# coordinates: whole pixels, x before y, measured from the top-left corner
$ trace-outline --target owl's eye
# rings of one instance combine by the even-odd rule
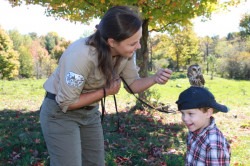
[[[191,69],[194,71],[197,69],[193,68]]]

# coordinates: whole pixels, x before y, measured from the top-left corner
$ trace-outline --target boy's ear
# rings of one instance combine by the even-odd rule
[[[209,108],[207,111],[208,118],[209,116],[210,118],[213,114],[213,110],[214,112],[213,108]]]

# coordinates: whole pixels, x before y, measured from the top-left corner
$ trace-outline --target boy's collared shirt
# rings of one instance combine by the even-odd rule
[[[230,146],[225,138],[221,132],[216,126],[215,121],[213,117],[211,117],[211,121],[209,126],[207,127],[202,131],[198,133],[196,132],[189,132],[187,139],[187,145],[186,162],[185,166],[225,166],[230,165]]]

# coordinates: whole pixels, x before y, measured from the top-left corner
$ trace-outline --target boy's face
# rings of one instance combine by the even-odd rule
[[[193,109],[181,110],[182,116],[182,120],[185,124],[187,126],[188,130],[192,132],[197,131],[201,131],[210,124],[210,118],[213,112],[213,111],[210,107],[207,112],[203,112],[203,111],[197,108],[195,109]]]

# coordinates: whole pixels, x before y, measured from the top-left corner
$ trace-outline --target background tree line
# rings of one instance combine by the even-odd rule
[[[27,34],[29,35],[24,35],[20,34],[17,30],[6,31],[0,27],[0,78],[3,79],[29,78],[35,78],[39,79],[41,78],[48,77],[53,71],[57,65],[58,60],[63,52],[71,42],[59,36],[54,32],[50,32],[44,36],[39,36],[34,32]]]
[[[210,37],[206,36],[201,38],[196,36],[191,27],[186,26],[182,30],[178,32],[173,35],[165,34],[158,34],[153,37],[149,40],[150,55],[149,70],[155,69],[158,67],[168,67],[176,71],[181,71],[186,68],[191,64],[197,63],[203,66],[203,72],[206,72],[206,74],[210,74],[212,79],[215,74],[221,77],[233,79],[243,79],[250,80],[250,15],[245,14],[240,21],[240,32],[235,32],[229,33],[226,37],[220,38],[217,36]]]
[[[149,32],[167,32],[170,34],[174,34],[181,29],[186,26],[192,24],[191,19],[201,16],[204,18],[210,18],[211,14],[216,11],[226,10],[229,6],[236,6],[244,0],[230,0],[226,1],[208,0],[196,0],[188,1],[184,0],[180,1],[174,0],[159,0],[155,1],[139,0],[120,0],[114,1],[104,0],[80,1],[51,0],[32,0],[28,1],[24,0],[8,0],[13,7],[18,6],[23,4],[28,5],[39,5],[45,7],[45,12],[47,16],[52,16],[56,18],[61,18],[75,22],[88,23],[90,20],[103,17],[104,13],[110,8],[117,5],[126,5],[132,8],[137,8],[140,13],[142,20],[142,29],[141,48],[136,51],[137,55],[136,59],[138,67],[140,68],[139,73],[141,77],[146,77],[148,74],[148,60],[149,62],[148,48]]]
[[[240,21],[240,32],[229,33],[227,37],[219,38],[219,36],[209,37],[197,37],[192,28],[192,26],[186,26],[176,33],[166,33],[150,34],[148,42],[149,52],[149,59],[147,62],[149,71],[155,70],[160,67],[168,67],[175,71],[181,71],[186,69],[188,65],[195,63],[202,65],[205,72],[211,75],[211,79],[216,74],[222,77],[236,79],[243,79],[250,80],[250,15],[245,14]],[[59,59],[63,52],[71,42],[61,37],[55,32],[50,32],[44,36],[38,36],[36,33],[32,32],[27,35],[22,35],[16,30],[12,30],[6,31],[0,27],[0,78],[3,79],[30,78],[36,78],[38,79],[48,77],[56,67]]]

